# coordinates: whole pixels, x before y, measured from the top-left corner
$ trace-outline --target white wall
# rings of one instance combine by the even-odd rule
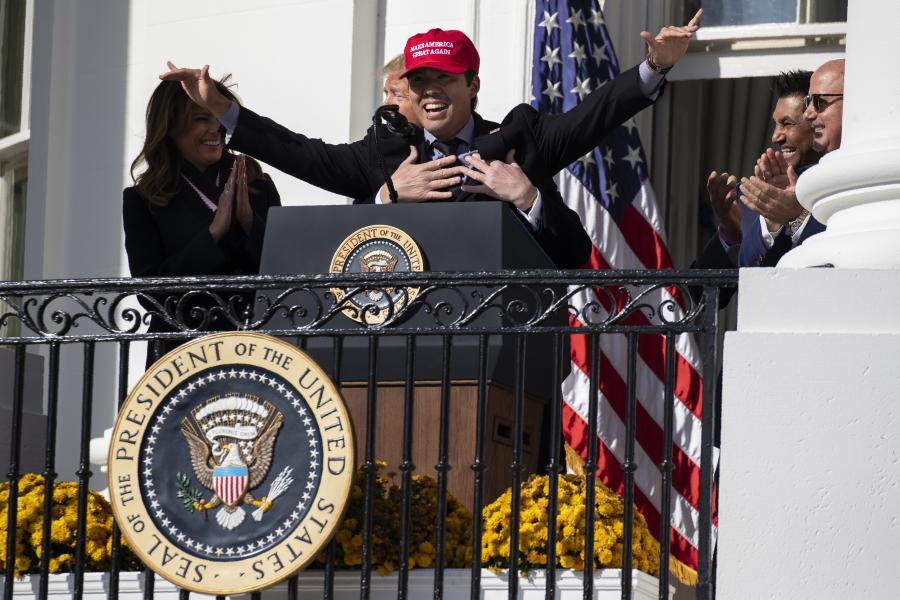
[[[834,269],[757,269],[741,269],[738,331],[726,334],[722,413],[722,433],[717,593],[720,598],[895,598],[900,576],[895,564],[900,547],[897,514],[900,498],[900,375],[896,364],[900,346],[900,320],[894,306],[900,283],[898,271],[861,271]]]

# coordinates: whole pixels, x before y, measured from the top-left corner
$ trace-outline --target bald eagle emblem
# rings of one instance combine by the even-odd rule
[[[228,531],[237,527],[245,520],[244,503],[256,507],[252,517],[259,522],[272,504],[292,483],[291,468],[287,466],[271,484],[268,494],[257,500],[249,493],[265,481],[272,464],[273,449],[284,417],[272,404],[253,395],[231,393],[215,397],[196,407],[182,420],[181,431],[189,447],[194,474],[201,485],[214,493],[208,500],[204,500],[202,491],[190,488],[188,477],[178,473],[178,495],[189,512],[201,512],[205,519],[208,511],[221,505],[215,516],[217,523]]]

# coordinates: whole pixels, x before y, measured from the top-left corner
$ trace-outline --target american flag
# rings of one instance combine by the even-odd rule
[[[670,550],[683,580],[694,577],[698,564],[701,416],[701,369],[699,353],[690,336],[678,336],[674,398],[665,398],[665,341],[660,335],[639,337],[636,381],[637,411],[634,499],[654,535],[660,531],[661,473],[658,465],[664,461],[663,430],[665,401],[673,403],[674,417],[672,499],[670,509],[671,517]],[[597,147],[559,173],[559,188],[568,206],[577,212],[594,245],[587,269],[672,269],[665,234],[648,175],[646,159],[633,119],[618,127]],[[546,113],[561,113],[574,107],[586,93],[596,89],[619,74],[618,63],[597,0],[537,0],[532,84],[534,108]],[[603,335],[599,360],[598,427],[595,438],[588,431],[589,367],[586,335],[571,336],[572,371],[563,384],[564,434],[567,444],[585,460],[590,445],[596,439],[600,481],[623,495],[626,407],[627,338],[621,334]],[[609,311],[616,310],[609,295],[585,290],[573,299],[576,306],[594,303]],[[679,303],[683,300],[669,289],[660,289],[654,299],[657,306],[670,299]],[[634,313],[628,323],[649,325],[656,318]],[[575,317],[570,317],[574,325],[582,325]]]

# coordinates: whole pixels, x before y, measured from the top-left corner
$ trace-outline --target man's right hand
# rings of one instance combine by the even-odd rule
[[[202,69],[178,68],[170,60],[167,64],[169,71],[160,75],[160,79],[166,80],[179,81],[189,98],[195,103],[211,112],[218,119],[227,112],[231,105],[231,101],[221,94],[217,88],[214,81],[209,75],[209,66],[205,65]]]
[[[448,200],[452,198],[452,192],[443,190],[460,183],[464,166],[454,166],[458,161],[456,156],[445,157],[420,164],[415,164],[419,154],[414,146],[410,146],[410,153],[393,174],[391,179],[396,190],[399,202],[420,202],[432,200]],[[385,184],[379,192],[382,203],[391,203]]]
[[[736,197],[737,180],[735,176],[725,172],[712,171],[708,176],[707,189],[710,203],[719,222],[719,226],[728,241],[735,242],[741,240],[742,236],[740,210],[735,201]]]

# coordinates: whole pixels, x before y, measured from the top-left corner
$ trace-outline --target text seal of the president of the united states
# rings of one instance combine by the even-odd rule
[[[422,253],[415,241],[403,230],[387,225],[369,225],[358,229],[346,237],[338,246],[329,265],[329,272],[337,274],[366,273],[418,272],[424,271],[424,261]],[[402,287],[365,285],[352,294],[342,288],[331,288],[337,302],[344,305],[342,310],[346,316],[365,325],[379,325],[403,312],[419,293],[419,287]]]
[[[181,588],[213,595],[238,594],[265,588],[291,575],[314,559],[336,530],[349,497],[354,469],[354,439],[349,413],[335,385],[307,354],[276,338],[254,333],[223,333],[192,340],[163,357],[147,371],[121,407],[111,438],[108,467],[110,497],[117,523],[136,554],[157,573]]]

